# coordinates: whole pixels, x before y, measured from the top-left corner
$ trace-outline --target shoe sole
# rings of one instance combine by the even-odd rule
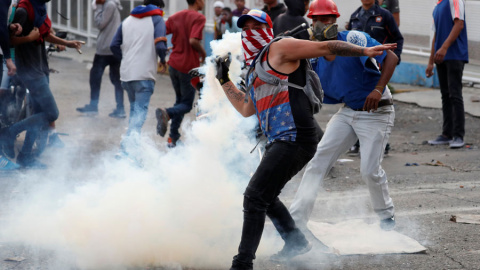
[[[444,142],[428,141],[428,144],[433,145],[446,145],[451,143],[448,141]]]
[[[109,115],[109,117],[114,118],[116,118],[121,119],[126,118],[126,115],[119,116],[117,115]]]
[[[453,149],[459,148],[463,148],[464,146],[464,144],[460,145],[453,145],[451,143],[449,147]]]

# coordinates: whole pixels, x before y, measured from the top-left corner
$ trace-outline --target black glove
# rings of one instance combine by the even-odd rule
[[[230,79],[228,75],[230,63],[231,63],[231,53],[228,53],[228,55],[223,57],[219,56],[215,59],[216,66],[217,72],[216,77],[219,81],[221,85],[222,85],[230,81]]]

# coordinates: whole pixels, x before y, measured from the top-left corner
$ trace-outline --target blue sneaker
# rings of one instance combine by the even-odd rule
[[[11,161],[5,157],[4,156],[0,156],[0,171],[7,171],[19,169],[20,167],[19,165]]]
[[[451,139],[443,135],[439,135],[435,140],[430,140],[429,139],[428,144],[433,145],[442,145],[449,144],[451,140]]]

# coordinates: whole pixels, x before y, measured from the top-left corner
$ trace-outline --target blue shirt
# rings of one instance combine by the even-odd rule
[[[382,63],[386,55],[386,51],[382,55],[372,58],[366,56],[358,57],[346,57],[338,56],[332,61],[327,61],[323,56],[312,60],[312,67],[319,76],[324,92],[324,103],[329,104],[344,103],[352,109],[359,109],[363,107],[366,98],[376,86],[381,75],[376,63]],[[381,44],[366,33],[358,31],[343,31],[338,34],[338,40],[345,41],[364,47],[372,47]]]
[[[434,26],[436,32],[435,47],[436,52],[443,44],[448,37],[453,27],[455,18],[457,18],[464,21],[465,25],[460,34],[447,51],[444,60],[461,60],[468,63],[468,48],[467,29],[465,21],[465,15],[464,0],[441,0],[435,7],[433,12]]]

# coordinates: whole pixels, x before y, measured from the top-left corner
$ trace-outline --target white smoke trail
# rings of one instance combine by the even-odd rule
[[[226,267],[236,253],[241,233],[243,191],[251,173],[258,164],[258,155],[249,153],[255,144],[252,134],[256,118],[243,119],[229,103],[215,77],[214,65],[207,60],[205,86],[199,108],[210,113],[210,117],[192,123],[190,129],[184,133],[184,145],[167,152],[160,152],[148,137],[142,136],[139,151],[144,164],[144,168],[138,168],[125,161],[116,161],[111,151],[95,156],[96,162],[77,163],[74,152],[55,156],[56,167],[40,173],[36,171],[25,174],[15,196],[10,203],[10,214],[0,226],[0,238],[2,242],[19,242],[43,249],[50,249],[56,252],[57,256],[81,268],[105,268],[109,269],[134,266],[161,265],[176,265],[201,267]],[[240,73],[240,62],[235,58],[241,54],[241,43],[240,34],[226,34],[223,40],[212,43],[214,54],[223,55],[230,51],[233,57],[231,76],[236,81]],[[65,265],[56,265],[57,269],[65,269]]]

